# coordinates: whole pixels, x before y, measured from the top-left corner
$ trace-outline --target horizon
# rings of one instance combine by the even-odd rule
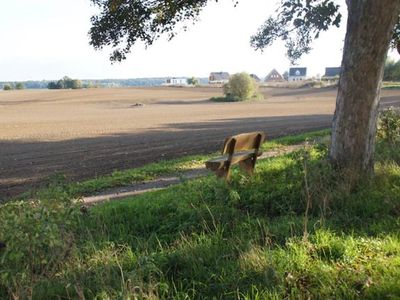
[[[0,12],[0,33],[5,42],[0,49],[0,82],[14,82],[58,80],[65,75],[75,79],[88,80],[182,77],[206,78],[211,72],[224,71],[232,74],[244,71],[263,78],[273,69],[277,69],[282,75],[291,65],[285,55],[286,51],[283,42],[279,41],[262,52],[253,50],[249,44],[250,38],[264,22],[267,17],[274,13],[276,6],[274,1],[256,0],[240,1],[236,8],[231,0],[223,0],[216,3],[210,2],[200,14],[199,21],[189,26],[186,31],[180,30],[175,38],[169,41],[163,36],[147,49],[140,43],[136,44],[124,62],[111,64],[109,60],[110,47],[96,52],[89,44],[88,32],[90,27],[90,17],[98,11],[89,0],[77,0],[72,4],[65,0],[41,0],[36,1],[22,0],[15,2],[6,2]],[[337,67],[341,65],[343,43],[346,26],[347,13],[343,0],[340,0],[343,19],[340,28],[333,28],[323,34],[313,44],[313,50],[298,61],[297,67],[308,67],[308,77],[323,75],[326,67]],[[225,17],[221,23],[221,15]]]

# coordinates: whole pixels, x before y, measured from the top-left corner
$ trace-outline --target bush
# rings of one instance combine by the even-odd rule
[[[383,79],[386,81],[396,81],[400,80],[400,60],[396,62],[397,61],[391,60],[390,59],[386,61],[384,69],[384,75]]]
[[[72,79],[66,76],[64,76],[64,77],[56,82],[49,82],[48,87],[48,89],[81,89],[82,87],[83,86],[81,81],[76,79]]]
[[[23,83],[19,82],[18,84],[17,82],[15,86],[16,90],[23,90],[25,87]]]
[[[197,78],[193,77],[187,79],[187,84],[190,85],[197,86],[199,84],[199,80]]]
[[[244,72],[240,73],[237,73],[231,76],[228,83],[224,87],[224,93],[227,99],[231,101],[243,101],[260,98],[260,96],[258,92],[258,88],[256,83],[254,79],[250,77],[250,75]]]
[[[16,298],[27,299],[31,298],[32,288],[39,282],[54,278],[68,259],[73,251],[75,238],[73,230],[79,211],[72,202],[60,200],[55,201],[11,202],[0,206],[0,240],[3,246],[0,250],[1,265],[0,280],[0,299],[6,299],[5,291]]]
[[[392,144],[396,142],[400,137],[400,110],[393,107],[389,107],[388,109],[381,112],[379,117],[378,126],[378,137],[387,142]]]
[[[6,84],[3,86],[3,90],[8,91],[8,90],[12,90],[12,86],[8,84]]]

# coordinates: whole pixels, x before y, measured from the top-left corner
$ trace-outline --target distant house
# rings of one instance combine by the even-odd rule
[[[341,67],[329,67],[325,68],[325,76],[324,74],[323,78],[328,79],[338,78],[340,75],[341,71]]]
[[[187,78],[178,78],[172,77],[174,78],[167,78],[164,84],[165,85],[187,85]]]
[[[229,73],[225,72],[211,72],[209,78],[209,84],[223,84],[228,83],[230,77]]]
[[[284,81],[284,79],[282,75],[275,69],[274,69],[266,76],[265,81],[266,82],[277,82]]]
[[[261,81],[259,77],[255,74],[250,74],[250,77],[254,79],[256,82],[260,82]]]
[[[299,68],[295,67],[289,69],[289,75],[288,80],[291,81],[300,81],[307,80],[307,68]]]

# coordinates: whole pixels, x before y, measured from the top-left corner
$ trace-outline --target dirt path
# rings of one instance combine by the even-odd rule
[[[83,197],[82,202],[87,205],[97,204],[103,202],[127,198],[149,192],[164,189],[173,185],[176,185],[185,181],[194,179],[206,176],[213,173],[203,167],[202,167],[180,173],[179,175],[164,176],[153,180],[140,182],[127,186],[108,189],[92,196]],[[304,144],[286,146],[284,149],[281,149],[265,152],[257,159],[260,160],[277,156],[292,152],[304,147]]]
[[[151,89],[137,88],[135,89],[108,89],[73,91],[27,91],[7,93],[0,92],[0,199],[4,199],[33,187],[38,187],[46,182],[46,178],[58,172],[64,173],[72,180],[79,180],[110,173],[115,170],[135,167],[159,160],[178,157],[189,154],[206,153],[218,150],[225,137],[240,132],[259,130],[265,131],[268,138],[314,129],[325,128],[330,126],[334,106],[336,90],[315,90],[306,89],[298,90],[264,89],[265,100],[254,103],[212,103],[206,99],[222,94],[219,89],[211,88],[190,89],[155,88]],[[399,104],[400,91],[383,91],[383,103]]]

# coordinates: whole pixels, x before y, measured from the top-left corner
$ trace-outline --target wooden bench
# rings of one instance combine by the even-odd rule
[[[225,178],[225,180],[229,180],[230,174],[230,169],[231,165],[237,164],[251,176],[253,173],[257,158],[263,153],[259,151],[259,149],[265,138],[264,132],[252,132],[250,133],[243,133],[230,137],[225,140],[222,152],[222,156],[208,161],[206,163],[206,168],[216,173],[217,176]]]

